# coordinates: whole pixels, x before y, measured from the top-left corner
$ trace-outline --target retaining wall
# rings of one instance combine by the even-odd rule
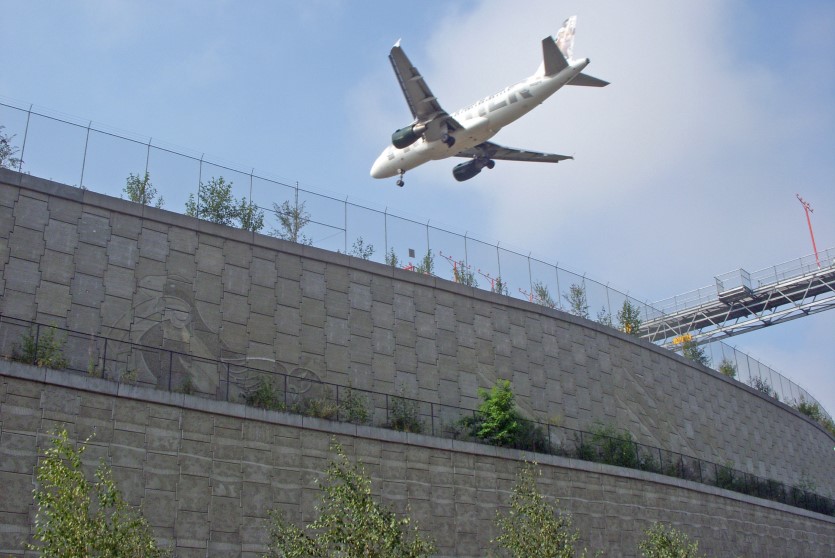
[[[474,558],[488,555],[489,539],[496,537],[495,514],[508,505],[510,490],[523,459],[537,459],[542,472],[538,487],[546,496],[559,498],[559,508],[572,513],[584,545],[607,556],[638,556],[637,543],[654,521],[669,522],[700,541],[700,549],[711,556],[784,557],[828,557],[835,553],[835,518],[687,481],[622,468],[469,443],[260,410],[249,407],[0,361],[0,554],[21,554],[20,543],[28,537],[34,516],[32,493],[37,451],[48,444],[47,433],[64,424],[75,440],[96,433],[83,460],[91,469],[104,458],[129,502],[140,506],[163,544],[174,547],[179,558],[210,556],[258,556],[265,552],[267,511],[281,509],[293,522],[311,521],[320,490],[312,483],[327,467],[331,440],[336,439],[371,475],[375,494],[399,512],[410,508],[411,517],[437,542],[440,557]]]

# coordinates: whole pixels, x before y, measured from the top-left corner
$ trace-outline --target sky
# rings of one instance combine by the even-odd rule
[[[716,275],[741,268],[754,271],[812,254],[811,238],[798,193],[813,205],[812,223],[818,250],[835,247],[835,6],[830,0],[791,3],[756,0],[525,1],[429,0],[411,3],[337,0],[214,1],[92,0],[72,2],[0,0],[0,28],[7,51],[0,79],[0,102],[39,110],[181,150],[332,196],[406,216],[535,256],[650,302],[712,284]],[[556,33],[566,16],[578,14],[575,55],[592,59],[586,73],[612,82],[607,88],[565,87],[524,118],[502,130],[492,141],[508,146],[575,156],[557,165],[504,162],[463,184],[453,180],[450,169],[460,160],[434,162],[406,173],[406,187],[368,176],[371,164],[395,131],[412,121],[386,55],[397,39],[449,113],[531,75],[541,61],[541,38]],[[731,343],[800,384],[835,414],[835,310],[729,339]],[[77,161],[85,136],[37,122],[32,124],[26,162],[37,168],[39,149],[64,156],[47,177],[77,185]],[[0,123],[20,140],[26,123],[20,112],[0,107]],[[168,209],[181,210],[188,189],[163,187]],[[286,196],[267,183],[258,183],[260,196]],[[95,161],[89,161],[85,186],[95,175]],[[246,172],[233,176],[239,186],[249,181]]]

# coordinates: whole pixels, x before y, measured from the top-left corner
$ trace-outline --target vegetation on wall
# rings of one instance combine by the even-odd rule
[[[576,316],[588,319],[589,317],[589,307],[587,299],[586,289],[584,284],[571,284],[568,293],[562,295],[568,304],[568,308],[570,313]]]
[[[22,345],[14,344],[12,359],[16,361],[37,366],[55,369],[63,369],[68,366],[68,362],[63,353],[65,339],[57,334],[55,327],[51,327],[42,333],[38,327],[28,332],[23,336]]]
[[[223,225],[230,226],[237,226],[242,229],[257,232],[264,228],[264,213],[255,204],[244,197],[236,201],[232,193],[232,182],[227,182],[222,176],[212,178],[208,183],[201,182],[198,188],[198,195],[190,194],[185,207],[187,215]]]
[[[668,525],[661,523],[656,523],[644,532],[644,537],[639,543],[639,548],[644,558],[703,558],[705,555],[698,553],[698,541],[691,542],[689,537],[684,533]]]
[[[6,126],[0,125],[0,168],[14,169],[17,170],[22,166],[23,161],[15,155],[21,150],[12,144],[13,141],[16,135],[9,135],[3,132]]]
[[[632,303],[629,299],[626,299],[617,314],[618,323],[618,327],[621,331],[634,336],[638,336],[639,330],[642,323],[640,316],[640,308]]]
[[[425,538],[407,515],[399,516],[373,499],[370,479],[361,466],[351,463],[339,444],[333,443],[331,449],[338,455],[327,467],[325,480],[321,483],[321,498],[317,509],[318,517],[302,529],[289,522],[280,511],[272,510],[270,514],[268,556],[278,558],[328,558],[332,557],[351,558],[421,558],[430,556],[435,550],[434,543]]]
[[[26,546],[46,558],[80,556],[121,557],[157,557],[170,556],[170,552],[157,546],[149,525],[138,510],[126,503],[114,482],[109,468],[102,462],[96,470],[94,480],[88,480],[82,469],[82,456],[90,439],[75,447],[69,442],[67,431],[62,429],[53,434],[52,447],[46,450],[36,470],[37,485],[33,493],[36,507],[34,539],[35,543]]]
[[[126,198],[133,202],[158,208],[163,208],[164,201],[162,196],[157,197],[158,193],[156,188],[152,185],[148,171],[146,171],[143,177],[130,173],[122,192],[128,197]]]
[[[580,537],[578,531],[573,528],[573,516],[569,513],[561,513],[537,490],[536,479],[541,473],[535,463],[526,463],[517,474],[517,479],[512,491],[509,509],[503,512],[498,512],[496,524],[500,534],[492,541],[511,558],[573,558],[577,557],[576,545]],[[587,556],[584,549],[580,556]]]

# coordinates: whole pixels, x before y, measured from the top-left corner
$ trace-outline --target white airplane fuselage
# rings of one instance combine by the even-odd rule
[[[515,121],[536,107],[577,76],[589,63],[589,58],[569,61],[567,67],[552,76],[545,75],[540,72],[454,113],[452,117],[462,125],[463,129],[453,133],[455,141],[453,148],[441,140],[427,141],[425,137],[421,137],[414,143],[402,149],[390,145],[383,150],[372,166],[370,174],[374,178],[383,178],[394,177],[429,161],[442,159],[453,156],[460,152],[474,147],[488,140],[498,133],[503,127]]]

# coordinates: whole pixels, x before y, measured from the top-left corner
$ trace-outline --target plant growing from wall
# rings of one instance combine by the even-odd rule
[[[164,201],[162,197],[157,198],[157,191],[150,181],[149,173],[146,171],[143,177],[131,173],[127,179],[123,192],[130,201],[158,208],[162,208]]]
[[[639,548],[644,558],[701,558],[705,555],[698,553],[698,541],[691,542],[686,534],[662,523],[656,523],[644,532],[644,537],[639,543]]]
[[[190,194],[186,204],[186,215],[195,217],[226,226],[237,226],[243,229],[255,232],[260,231],[264,225],[264,214],[255,204],[243,197],[237,202],[232,194],[232,182],[228,182],[222,177],[214,177],[207,183],[200,183],[196,200],[194,194]]]
[[[15,155],[21,150],[12,144],[15,135],[9,135],[3,132],[6,126],[0,125],[0,168],[15,169],[19,169],[22,165],[23,161]]]
[[[397,256],[393,247],[389,251],[385,256],[385,263],[392,267],[399,267],[399,260]]]
[[[339,402],[339,416],[345,421],[357,424],[365,424],[369,422],[370,416],[367,397],[357,394],[354,389],[348,388],[346,393]]]
[[[488,444],[499,446],[513,446],[520,430],[520,417],[515,408],[515,398],[508,380],[498,380],[490,390],[479,388],[478,394],[482,401],[473,416],[462,419],[462,425],[469,430],[470,435]]]
[[[501,276],[497,276],[494,281],[492,287],[492,292],[499,294],[506,295],[506,297],[509,293],[507,284],[502,280]]]
[[[617,312],[618,326],[620,330],[630,335],[637,336],[642,322],[640,315],[640,310],[637,305],[633,305],[629,299],[625,299],[623,303],[622,308]]]
[[[69,364],[63,353],[65,339],[57,335],[55,327],[51,327],[37,336],[35,332],[31,331],[24,335],[21,346],[14,345],[12,359],[16,361],[41,367],[56,369],[65,369]]]
[[[390,398],[389,419],[388,427],[394,430],[413,433],[422,433],[424,429],[423,421],[420,419],[418,403],[417,401],[403,397],[403,393],[401,390],[401,396],[395,396]]]
[[[538,281],[533,284],[533,302],[550,308],[555,309],[557,306],[550,293],[547,285],[540,281]]]
[[[575,547],[579,539],[579,532],[572,527],[573,519],[570,513],[560,513],[553,504],[549,503],[537,489],[536,477],[542,475],[535,464],[526,463],[517,474],[517,479],[512,491],[510,507],[506,512],[497,514],[496,524],[501,534],[492,541],[508,556],[515,558],[575,558],[577,551]],[[585,556],[587,551],[583,550],[580,556]]]
[[[726,358],[720,362],[718,370],[721,373],[730,378],[736,378],[737,373],[737,369],[735,364],[731,361]]]
[[[363,237],[359,236],[354,242],[351,250],[350,255],[366,260],[370,260],[375,250],[374,246],[371,244],[365,244]]]
[[[112,478],[111,470],[102,462],[96,470],[93,482],[88,480],[82,470],[82,456],[87,447],[88,439],[76,448],[69,442],[66,429],[55,432],[51,448],[46,449],[36,470],[37,483],[34,493],[36,509],[34,539],[37,544],[27,544],[28,549],[37,552],[44,557],[96,556],[105,557],[157,557],[170,556],[170,552],[158,547],[149,525],[138,510],[126,503]]]
[[[596,321],[601,324],[609,327],[613,327],[613,323],[611,313],[608,312],[605,307],[601,307],[601,309],[598,313],[596,317]]]
[[[800,400],[791,405],[799,412],[816,421],[820,421],[823,417],[820,407],[817,403],[807,401],[802,395]]]
[[[247,405],[265,409],[281,411],[285,410],[285,405],[281,393],[274,384],[273,379],[262,376],[258,378],[255,389],[244,396],[244,400]]]
[[[627,430],[619,430],[614,425],[598,423],[592,428],[591,439],[584,437],[577,447],[577,454],[580,459],[631,468],[641,468],[641,464],[636,443],[631,433]]]
[[[587,300],[586,288],[584,284],[571,284],[569,288],[569,293],[563,295],[563,297],[569,305],[569,312],[576,316],[588,319],[589,317],[589,308]]]
[[[681,346],[683,356],[689,360],[707,367],[710,365],[710,360],[703,348],[690,338],[684,341]]]
[[[434,543],[423,538],[408,516],[399,516],[389,509],[375,501],[372,495],[370,479],[361,466],[351,463],[340,446],[334,442],[331,449],[338,455],[328,466],[325,479],[321,483],[321,500],[317,507],[318,517],[302,529],[289,522],[279,511],[271,510],[270,515],[268,557],[281,558],[422,558],[430,556],[435,550]]]
[[[273,209],[279,221],[280,228],[274,228],[270,234],[284,240],[305,245],[312,245],[314,240],[301,233],[302,229],[310,223],[311,217],[305,208],[306,202],[299,203],[297,199],[292,206],[289,201],[284,201],[281,205],[274,203]]]
[[[431,249],[428,249],[426,255],[422,259],[420,263],[416,266],[414,270],[418,273],[428,275],[434,275],[434,256]]]
[[[773,389],[769,382],[763,378],[759,376],[752,376],[750,379],[750,385],[755,389],[768,396],[779,400],[777,393]]]

